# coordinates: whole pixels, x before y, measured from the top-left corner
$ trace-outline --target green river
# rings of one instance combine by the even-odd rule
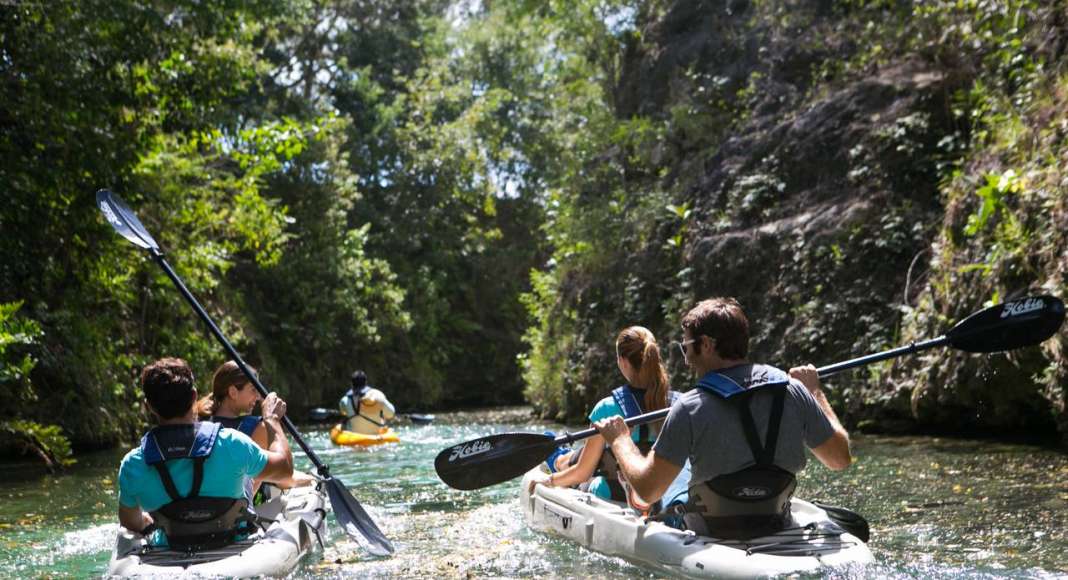
[[[811,461],[800,483],[798,497],[824,500],[859,511],[871,521],[875,565],[852,575],[865,578],[1048,578],[1068,576],[1068,455],[1040,448],[991,442],[932,438],[856,436],[853,442],[858,461],[851,469],[834,474]],[[440,414],[432,426],[397,426],[402,443],[365,450],[333,447],[325,430],[308,430],[308,442],[365,506],[398,550],[388,560],[368,557],[334,528],[325,552],[309,558],[293,575],[298,578],[370,577],[615,578],[656,577],[656,573],[615,558],[604,557],[526,528],[516,499],[518,480],[473,492],[453,491],[438,480],[431,465],[436,454],[451,444],[497,432],[559,430],[563,427],[533,420],[523,408]],[[6,463],[0,466],[6,474],[0,484],[0,576],[14,578],[102,576],[117,532],[115,474],[123,450],[79,456],[77,465],[61,476],[44,476],[35,464]],[[310,469],[310,464],[301,456],[300,467]]]

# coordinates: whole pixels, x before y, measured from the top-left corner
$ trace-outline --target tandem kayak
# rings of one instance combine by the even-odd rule
[[[552,488],[537,484],[532,494],[529,489],[532,481],[545,477],[538,467],[527,473],[522,482],[520,500],[526,520],[533,528],[557,534],[599,553],[621,557],[636,563],[674,574],[698,578],[749,578],[822,571],[832,568],[866,565],[874,558],[864,542],[835,525],[824,510],[814,504],[797,499],[792,500],[792,514],[797,526],[769,536],[742,541],[722,540],[672,528],[660,522],[648,521],[627,505],[604,500],[592,494],[569,488]]]
[[[144,536],[120,527],[116,547],[107,570],[107,577],[158,576],[232,577],[285,576],[292,572],[302,558],[317,545],[321,545],[326,529],[326,515],[329,508],[322,482],[316,485],[292,488],[256,508],[256,512],[262,517],[275,520],[267,528],[246,539],[221,548],[195,552],[177,551],[149,546]]]
[[[337,445],[350,446],[373,446],[382,444],[399,442],[399,438],[394,430],[387,428],[383,428],[378,434],[370,435],[344,430],[341,424],[337,424],[331,429],[330,436],[332,442]]]

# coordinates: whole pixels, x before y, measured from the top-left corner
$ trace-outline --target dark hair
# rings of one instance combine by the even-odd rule
[[[182,359],[167,357],[153,362],[144,368],[141,375],[141,385],[148,403],[161,419],[171,419],[182,416],[191,408],[193,401],[190,391],[195,391],[193,374],[187,362]]]
[[[617,355],[628,361],[638,374],[633,386],[645,390],[644,408],[647,412],[664,408],[668,406],[667,392],[670,387],[667,374],[661,361],[659,349],[655,337],[650,330],[640,326],[631,326],[621,331],[616,338]]]
[[[365,373],[361,370],[356,370],[351,376],[351,381],[352,387],[358,389],[364,387],[367,383],[367,378]]]
[[[721,358],[728,359],[743,359],[748,355],[749,325],[748,320],[740,304],[736,299],[728,297],[716,297],[701,301],[684,316],[681,324],[683,329],[689,331],[693,339],[703,335],[715,340],[715,348]]]

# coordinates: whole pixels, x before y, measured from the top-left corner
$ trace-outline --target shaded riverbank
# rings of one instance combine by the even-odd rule
[[[859,460],[851,470],[835,474],[814,465],[803,475],[798,495],[832,502],[861,511],[871,522],[877,564],[862,577],[933,578],[1047,578],[1068,574],[1068,456],[1032,446],[934,438],[857,436],[855,446]],[[400,426],[401,444],[365,450],[333,448],[325,431],[311,432],[309,442],[371,513],[399,550],[391,559],[371,559],[333,529],[326,551],[298,568],[297,578],[466,576],[481,577],[648,577],[654,574],[617,559],[603,557],[525,528],[516,500],[516,481],[473,492],[459,492],[446,487],[434,476],[432,458],[447,445],[494,432],[562,428],[531,419],[524,408],[441,414],[430,427]],[[91,577],[103,573],[115,536],[115,472],[122,450],[80,456],[78,466],[58,477],[28,476],[35,466],[3,464],[4,480],[0,487],[0,569],[14,577]]]

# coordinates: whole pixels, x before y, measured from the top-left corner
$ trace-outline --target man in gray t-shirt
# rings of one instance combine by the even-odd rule
[[[740,416],[733,403],[703,389],[695,388],[681,396],[671,410],[654,448],[657,457],[681,466],[689,457],[692,468],[691,487],[721,475],[735,472],[755,464],[755,458],[744,437]],[[815,448],[827,441],[834,433],[834,427],[803,383],[792,378],[787,390],[774,464],[796,475],[806,464],[804,447]],[[745,389],[770,381],[766,377],[778,377],[782,372],[763,365],[743,364],[718,371]],[[771,412],[772,396],[762,396],[751,399],[750,410],[758,433],[763,439]]]
[[[739,414],[728,401],[700,387],[683,394],[673,405],[649,456],[643,456],[628,436],[630,430],[619,417],[598,421],[595,426],[611,447],[628,482],[648,503],[658,500],[689,458],[692,468],[691,486],[752,466],[757,462],[746,439]],[[805,446],[822,462],[833,470],[843,469],[852,463],[848,435],[824,396],[816,370],[812,365],[791,368],[773,464],[795,474],[805,466]],[[690,367],[699,378],[718,371],[746,390],[783,375],[776,368],[748,363],[748,321],[738,302],[732,298],[714,298],[700,302],[683,319],[684,340],[677,344]],[[772,397],[752,396],[750,409],[759,437],[763,442],[771,413]]]

